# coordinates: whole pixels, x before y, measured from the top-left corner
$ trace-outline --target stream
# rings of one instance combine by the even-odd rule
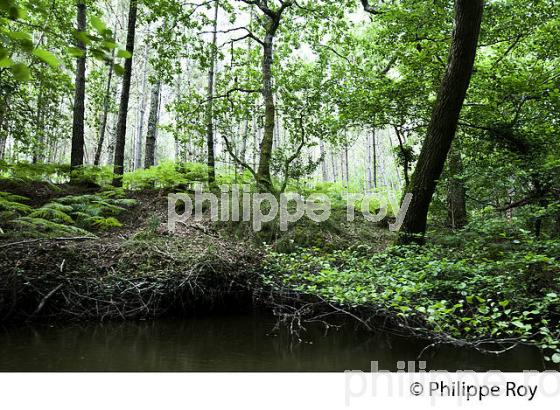
[[[140,321],[89,323],[22,324],[16,327],[0,327],[0,371],[277,371],[319,371],[370,370],[372,361],[377,361],[381,370],[396,371],[398,361],[415,361],[418,355],[428,343],[413,339],[397,337],[382,333],[369,333],[347,326],[339,330],[331,329],[325,334],[324,326],[310,326],[302,337],[303,341],[299,344],[284,331],[274,331],[275,319],[270,313],[255,312],[177,319],[163,319]],[[485,355],[471,349],[442,346],[427,352],[421,359],[427,361],[427,370],[492,370],[515,371],[544,369],[542,357],[538,350],[527,347],[518,347],[500,356]]]

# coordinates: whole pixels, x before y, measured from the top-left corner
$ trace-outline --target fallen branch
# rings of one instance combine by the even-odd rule
[[[91,240],[98,239],[97,237],[85,236],[80,237],[71,237],[49,238],[44,238],[25,240],[10,243],[2,245],[0,245],[0,248],[5,248],[17,245],[23,244],[34,243],[43,241],[47,242],[52,241],[76,241]]]

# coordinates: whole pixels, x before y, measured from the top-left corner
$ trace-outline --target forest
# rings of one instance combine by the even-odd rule
[[[300,340],[308,323],[321,323],[328,328],[348,319],[367,332],[379,332],[426,341],[422,354],[446,344],[498,356],[524,346],[538,351],[544,367],[558,368],[560,361],[560,7],[556,0],[25,0],[0,0],[0,322],[14,325],[26,322],[134,320],[257,307],[269,311]],[[283,230],[277,217],[268,219],[257,232],[249,220],[216,219],[207,203],[202,218],[182,221],[172,233],[167,230],[170,193],[194,197],[199,190],[217,194],[232,186],[278,198],[287,193],[328,200],[331,215],[320,223],[301,218]],[[375,222],[358,212],[349,220],[349,207],[386,217]],[[403,204],[403,214],[386,203]],[[239,201],[227,190],[228,201]]]

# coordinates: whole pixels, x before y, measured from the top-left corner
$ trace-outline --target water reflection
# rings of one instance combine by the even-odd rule
[[[273,331],[275,322],[271,315],[254,312],[242,314],[182,319],[166,319],[151,321],[77,324],[29,325],[0,329],[0,371],[318,371],[369,370],[371,361],[378,361],[380,369],[396,371],[398,361],[414,361],[426,344],[420,341],[362,332],[347,327],[341,330],[330,330],[325,337],[324,327],[309,327],[302,343],[296,343],[284,332]],[[541,356],[535,349],[517,348],[499,357],[484,355],[472,350],[447,347],[441,347],[424,356],[428,369],[455,370],[484,370],[521,371],[527,369],[542,370],[544,366]]]

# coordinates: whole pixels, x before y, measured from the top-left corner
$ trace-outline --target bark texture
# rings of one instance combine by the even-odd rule
[[[99,133],[99,137],[94,160],[94,165],[97,166],[100,164],[101,157],[103,146],[105,139],[109,109],[111,94],[111,89],[113,73],[113,66],[112,62],[109,66],[109,68],[106,89],[105,96],[104,94],[103,109]],[[113,56],[114,58],[114,51]]]
[[[124,173],[124,158],[126,138],[128,108],[130,96],[130,92],[133,57],[125,60],[123,79],[122,82],[122,89],[117,126],[114,157],[114,171],[115,177],[112,184],[117,187],[122,186],[122,176]],[[133,55],[134,51],[135,34],[137,15],[137,0],[130,0],[127,33],[126,50]]]
[[[84,134],[85,112],[85,98],[86,76],[86,45],[78,39],[76,47],[83,51],[84,55],[77,59],[77,69],[75,81],[74,110],[73,108],[73,125],[71,149],[71,167],[78,167],[83,165],[84,153]],[[77,32],[86,32],[86,3],[82,0],[78,0],[77,7]]]
[[[455,26],[446,73],[442,81],[428,128],[427,136],[425,140],[413,176],[405,191],[413,194],[412,201],[404,220],[399,238],[399,243],[423,242],[426,229],[428,209],[439,178],[441,174],[456,131],[460,114],[472,74],[480,30],[483,10],[483,0],[456,0],[455,7]]]
[[[453,229],[460,229],[464,227],[467,221],[466,202],[466,192],[464,183],[461,177],[463,171],[463,167],[461,155],[459,147],[453,146],[448,157],[448,168],[449,172],[447,197],[448,221],[448,226]]]
[[[157,81],[152,90],[150,111],[146,141],[145,162],[144,167],[147,169],[155,165],[155,152],[157,136],[157,128],[159,120],[160,99],[161,89],[161,83]]]
[[[211,186],[215,181],[215,160],[214,137],[214,83],[217,54],[217,30],[218,18],[219,4],[218,0],[215,0],[213,27],[213,34],[211,47],[210,64],[208,72],[208,85],[207,94],[208,100],[206,108],[207,148],[208,181]]]

